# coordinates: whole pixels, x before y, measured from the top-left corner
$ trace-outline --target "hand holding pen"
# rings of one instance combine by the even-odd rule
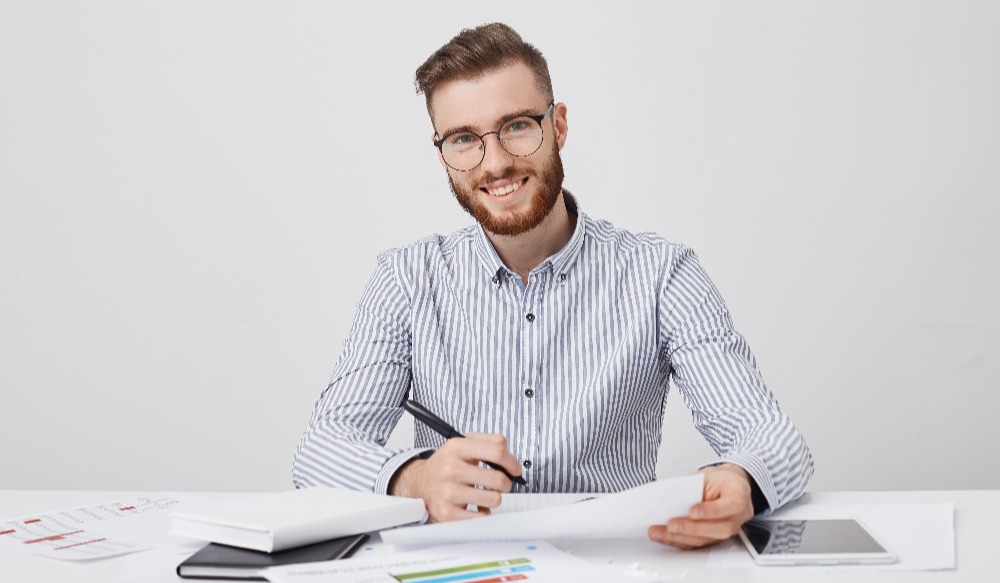
[[[447,439],[458,438],[464,438],[465,436],[439,417],[415,401],[408,400],[403,403],[403,408],[424,424]],[[528,484],[521,475],[513,475],[497,463],[485,460],[481,460],[487,465],[495,470],[502,472],[513,482],[522,485]]]
[[[449,439],[429,458],[412,460],[397,471],[390,484],[389,493],[424,499],[431,521],[451,520],[487,514],[502,503],[501,493],[510,491],[512,482],[526,483],[520,475],[520,463],[507,448],[506,439],[501,435],[474,433],[462,434],[419,404],[409,401],[403,407],[432,429]],[[469,505],[477,507],[479,513],[468,510]],[[481,467],[480,462],[488,464],[489,468]]]

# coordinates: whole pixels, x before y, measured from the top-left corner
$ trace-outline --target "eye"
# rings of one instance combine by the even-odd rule
[[[515,134],[531,131],[533,124],[532,120],[524,118],[519,118],[511,121],[504,129],[505,132]]]
[[[446,137],[446,145],[457,147],[467,147],[474,144],[478,141],[478,137],[470,133],[459,133]]]

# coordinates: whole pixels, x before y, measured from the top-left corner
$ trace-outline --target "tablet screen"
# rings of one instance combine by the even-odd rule
[[[809,555],[832,554],[880,554],[886,551],[856,520],[756,520],[748,523],[743,527],[746,538],[759,555]]]

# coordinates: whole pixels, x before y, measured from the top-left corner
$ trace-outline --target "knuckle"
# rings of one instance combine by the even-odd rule
[[[455,482],[447,482],[441,486],[441,492],[443,500],[454,503],[458,501],[461,489]]]
[[[491,444],[499,444],[506,445],[506,439],[503,435],[499,434],[491,433],[477,433],[476,436],[482,441]]]
[[[482,505],[490,508],[494,508],[499,507],[502,501],[502,497],[499,492],[491,491],[485,491],[485,503]]]
[[[455,480],[457,476],[458,472],[458,468],[453,464],[445,464],[440,470],[439,474],[440,480],[447,484]]]
[[[489,450],[490,455],[493,460],[499,460],[504,458],[507,451],[506,445],[497,443],[493,445]]]

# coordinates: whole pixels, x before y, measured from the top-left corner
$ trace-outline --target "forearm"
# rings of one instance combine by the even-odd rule
[[[298,487],[323,485],[385,493],[392,476],[399,467],[423,450],[415,449],[387,449],[384,445],[403,412],[400,406],[411,383],[410,338],[407,295],[401,293],[392,268],[390,255],[383,255],[373,277],[360,301],[353,325],[329,385],[317,401],[308,427],[300,441],[293,461],[293,481]]]
[[[311,426],[302,437],[294,456],[292,477],[295,487],[328,486],[379,493],[389,493],[390,480],[400,467],[427,450],[417,449],[392,449],[383,447],[376,442],[342,425],[333,423],[320,426]]]

